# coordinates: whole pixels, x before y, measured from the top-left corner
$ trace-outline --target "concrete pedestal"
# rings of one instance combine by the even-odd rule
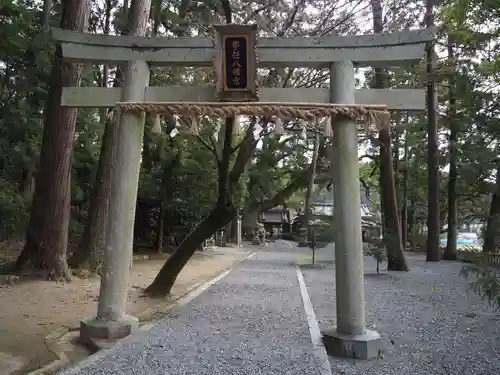
[[[361,215],[357,129],[356,123],[352,120],[337,118],[333,118],[334,134],[332,152],[332,178],[334,185],[335,261],[336,305],[337,325],[335,329],[326,333],[324,340],[328,353],[357,358],[368,358],[378,354],[378,346],[381,342],[380,337],[377,333],[366,330],[365,323],[364,288],[364,257],[362,248]],[[349,61],[330,64],[330,90],[332,103],[355,104],[355,81],[353,64]]]
[[[80,338],[86,343],[91,343],[94,339],[117,340],[127,336],[138,329],[139,325],[138,319],[132,316],[124,315],[119,321],[101,320],[95,317],[85,319],[80,322]]]
[[[366,330],[364,334],[356,335],[348,335],[337,332],[336,329],[331,329],[323,332],[323,341],[328,355],[332,356],[362,359],[370,359],[379,357],[381,353],[381,336],[375,331]]]

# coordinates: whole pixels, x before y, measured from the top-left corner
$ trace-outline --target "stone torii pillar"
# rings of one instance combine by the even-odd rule
[[[132,262],[133,250],[133,237],[144,131],[145,119],[145,113],[121,113],[118,122],[113,125],[117,127],[117,143],[113,158],[113,170],[111,174],[111,198],[109,204],[109,214],[104,249],[104,259],[101,280],[97,316],[84,319],[80,322],[80,337],[83,341],[92,346],[99,346],[98,341],[103,340],[115,340],[125,337],[138,328],[138,319],[126,313],[126,309],[129,286],[129,275]],[[146,61],[130,59],[126,66],[124,87],[121,93],[121,101],[144,102],[145,90],[149,83],[150,71],[149,65]],[[145,37],[151,4],[151,0],[135,0],[132,10],[131,35]]]
[[[80,338],[89,345],[95,345],[100,340],[115,340],[125,337],[138,328],[138,319],[126,313],[126,308],[129,285],[129,275],[132,262],[133,248],[133,235],[140,169],[140,162],[143,139],[145,118],[144,114],[122,113],[119,118],[119,122],[113,125],[118,127],[118,142],[114,160],[115,166],[111,180],[112,198],[110,202],[108,225],[105,242],[104,259],[101,280],[97,316],[83,319],[80,324]],[[127,64],[123,101],[143,101],[145,89],[148,85],[150,69],[146,61],[132,61]]]
[[[358,154],[357,127],[355,121],[343,119],[339,120],[335,119],[334,126],[333,149],[331,162],[333,167],[332,174],[334,186],[335,260],[336,304],[337,323],[335,327],[323,332],[323,341],[329,355],[366,359],[378,356],[381,343],[380,335],[376,332],[367,330],[365,324],[364,281],[363,267],[364,259],[362,248]],[[354,67],[351,61],[335,62],[330,65],[330,98],[332,103],[355,104],[355,86]]]

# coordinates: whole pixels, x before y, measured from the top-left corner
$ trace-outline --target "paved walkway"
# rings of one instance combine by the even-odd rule
[[[127,338],[110,349],[102,351],[88,358],[75,367],[62,373],[66,375],[141,375],[198,374],[235,375],[239,374],[258,375],[302,374],[315,375],[330,375],[331,371],[323,346],[313,343],[308,325],[308,319],[302,298],[295,264],[296,250],[285,243],[276,243],[240,263],[225,277],[181,309],[153,327],[150,331]]]
[[[317,250],[315,267],[306,266],[298,273],[295,263],[301,259],[305,265],[310,252],[285,241],[276,241],[258,252],[255,256],[240,263],[227,275],[196,298],[147,332],[128,338],[109,350],[100,352],[60,375],[147,375],[193,374],[248,375],[329,375],[333,374],[356,375],[425,375],[430,373],[438,375],[500,375],[500,317],[495,310],[468,289],[468,281],[459,275],[463,263],[453,262],[427,263],[423,256],[408,255],[411,272],[386,272],[375,276],[375,261],[370,257],[365,258],[365,293],[368,327],[380,331],[384,344],[384,357],[368,361],[327,357],[320,339],[319,326],[323,329],[333,325],[335,318],[335,295],[332,246]],[[320,321],[315,319],[311,301]]]
[[[376,275],[376,263],[372,257],[365,257],[365,299],[367,327],[378,331],[382,337],[383,358],[366,361],[329,357],[332,374],[356,375],[500,375],[500,313],[471,291],[469,281],[459,274],[465,263],[455,262],[425,262],[425,255],[406,254],[410,272],[385,271],[386,262],[382,266],[382,274]],[[332,265],[327,260],[314,267],[300,267],[321,329],[325,329],[335,324],[336,313],[334,273]],[[321,250],[323,258],[332,257],[332,246]]]

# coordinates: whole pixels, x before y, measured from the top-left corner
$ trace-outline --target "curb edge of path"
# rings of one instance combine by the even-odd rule
[[[297,264],[296,266],[296,273],[302,299],[304,309],[306,316],[314,354],[317,356],[321,363],[321,367],[324,375],[332,375],[330,364],[326,350],[323,344],[322,337],[318,322],[315,315],[314,310],[301,269]]]
[[[53,374],[71,363],[61,342],[66,336],[79,330],[79,328],[72,328],[65,326],[57,329],[45,336],[44,342],[50,352],[55,355],[57,359],[44,366],[29,372],[25,375],[40,375]],[[164,313],[177,306],[182,306],[198,296],[214,284],[221,280],[231,272],[235,263],[240,263],[254,256],[258,251],[254,251],[231,264],[231,266],[221,271],[214,277],[200,281],[189,287],[185,293],[172,300],[165,308],[160,310],[151,308],[145,310],[137,315],[138,319],[152,313],[159,312]],[[139,328],[139,331],[147,331],[159,321],[143,321],[143,326]],[[147,329],[143,327],[148,325]]]

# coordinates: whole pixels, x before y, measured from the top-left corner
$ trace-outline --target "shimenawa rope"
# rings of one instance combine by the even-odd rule
[[[190,116],[191,118],[204,116],[224,118],[240,115],[255,116],[270,116],[282,119],[297,119],[311,122],[320,118],[331,117],[365,121],[370,125],[374,125],[379,129],[388,125],[389,114],[385,106],[352,105],[308,103],[274,103],[254,102],[250,103],[220,102],[198,102],[194,103],[186,102],[120,102],[116,104],[117,111],[130,112],[143,112],[156,115],[166,114]]]

